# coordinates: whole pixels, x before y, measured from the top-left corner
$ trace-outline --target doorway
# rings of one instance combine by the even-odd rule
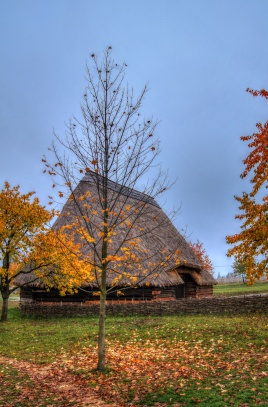
[[[176,286],[175,295],[177,300],[178,299],[185,298],[185,285],[183,284]]]

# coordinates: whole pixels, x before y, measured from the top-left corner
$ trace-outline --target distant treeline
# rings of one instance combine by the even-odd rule
[[[219,284],[230,283],[243,283],[243,277],[241,276],[234,276],[234,274],[232,273],[228,273],[226,276],[222,277],[220,277],[216,278],[216,279]],[[268,280],[266,276],[262,276],[258,281],[263,282]]]

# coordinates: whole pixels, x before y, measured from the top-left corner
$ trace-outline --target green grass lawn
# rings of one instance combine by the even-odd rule
[[[215,286],[214,286],[213,290],[214,296],[231,296],[235,295],[254,294],[268,293],[268,281],[264,282],[258,282],[251,286],[241,283],[237,283],[219,284]]]
[[[196,406],[205,407],[254,406],[258,405],[267,406],[268,382],[268,321],[267,314],[216,316],[207,316],[201,315],[189,316],[141,317],[108,317],[107,322],[107,363],[109,368],[105,374],[100,374],[95,371],[97,354],[96,349],[98,322],[97,318],[85,317],[54,319],[21,318],[19,310],[11,307],[8,323],[0,324],[0,355],[41,364],[52,363],[58,368],[85,380],[104,400],[112,400],[117,406]],[[19,407],[17,389],[34,387],[27,376],[12,370],[9,366],[0,365],[0,384],[5,390],[0,396],[0,405]],[[50,400],[46,394],[50,406],[58,406],[57,401]],[[8,383],[10,387],[10,393],[7,388]]]

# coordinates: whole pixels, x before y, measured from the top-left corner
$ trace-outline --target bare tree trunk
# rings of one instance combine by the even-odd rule
[[[2,322],[7,321],[8,311],[8,300],[9,296],[4,294],[2,294],[3,301],[2,308],[1,320]]]
[[[10,264],[10,260],[9,253],[5,253],[3,260],[3,269],[5,270],[4,274],[0,278],[0,285],[1,293],[3,301],[2,307],[1,322],[7,321],[8,311],[8,301],[10,293],[9,286],[8,272]]]
[[[106,288],[106,282],[107,270],[106,265],[103,265],[101,279],[101,285],[100,302],[99,325],[98,349],[98,361],[97,370],[102,371],[106,370],[105,369],[106,362],[105,353],[105,334],[106,312],[106,295],[107,297]],[[107,251],[107,244],[105,241],[104,247],[104,251]]]
[[[106,210],[108,203],[107,199],[108,195],[107,187],[108,161],[108,149],[107,126],[107,94],[108,90],[107,73],[106,69],[105,92],[104,117],[104,147],[105,153],[104,168],[103,193],[104,212],[103,217],[103,230],[104,236],[102,248],[102,259],[103,267],[102,265],[101,284],[100,306],[99,323],[99,328],[98,351],[98,364],[97,369],[104,372],[106,363],[105,346],[105,332],[106,314],[107,278],[107,263],[108,245],[107,241],[108,235],[108,230],[107,226],[108,222],[108,214]]]
[[[104,371],[105,369],[106,360],[105,355],[105,332],[106,312],[106,293],[105,295],[101,295],[100,302],[99,326],[98,350],[98,364],[97,369],[100,371]]]

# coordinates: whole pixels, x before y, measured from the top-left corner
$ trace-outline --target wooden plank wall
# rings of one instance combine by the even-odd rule
[[[99,295],[94,295],[92,290],[88,292],[80,291],[74,295],[68,294],[64,296],[60,296],[58,291],[53,289],[49,291],[33,288],[25,287],[21,289],[21,301],[48,302],[78,302],[99,301]],[[125,290],[120,289],[125,294],[120,296],[116,289],[114,292],[108,294],[107,300],[140,301],[168,301],[176,299],[176,287],[156,288],[149,287],[133,288]],[[213,294],[213,286],[198,286],[193,282],[189,281],[185,283],[185,298],[198,298],[211,297]]]

